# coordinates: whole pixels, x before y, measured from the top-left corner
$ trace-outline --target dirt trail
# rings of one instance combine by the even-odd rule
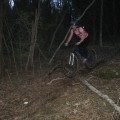
[[[33,76],[29,74],[25,73],[21,73],[20,77],[19,79],[14,76],[11,75],[11,80],[7,77],[0,80],[0,120],[110,120],[112,115],[113,109],[107,102],[89,90],[86,86],[81,83],[79,79],[86,79],[90,77],[92,78],[89,81],[89,82],[103,92],[109,95],[110,95],[116,102],[119,94],[120,79],[119,78],[113,79],[109,81],[105,79],[102,79],[96,76],[95,75],[96,71],[100,69],[102,65],[100,65],[92,71],[90,72],[83,70],[84,71],[79,71],[75,77],[71,79],[66,77],[63,73],[61,68],[56,69],[50,74],[46,76],[46,74],[54,67],[52,66],[51,66],[48,71],[48,67],[43,67],[46,69],[42,71],[42,76],[37,75]],[[110,63],[114,62],[115,63],[119,62],[119,56],[116,56],[112,62],[112,59]],[[103,64],[106,65],[107,63]]]

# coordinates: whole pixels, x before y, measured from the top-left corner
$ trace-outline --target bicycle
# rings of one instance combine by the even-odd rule
[[[76,74],[80,67],[81,62],[87,69],[92,69],[96,66],[97,60],[97,56],[96,51],[92,48],[87,48],[88,54],[87,60],[84,64],[83,62],[83,58],[80,54],[80,53],[77,52],[79,51],[73,51],[73,48],[69,55],[66,56],[63,61],[63,65],[61,66],[63,66],[63,70],[64,74],[68,77],[72,77]]]

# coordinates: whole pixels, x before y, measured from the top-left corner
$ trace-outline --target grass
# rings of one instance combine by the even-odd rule
[[[90,91],[82,84],[78,81],[74,81],[77,82],[72,87],[67,85],[64,81],[64,85],[63,88],[66,87],[66,89],[58,91],[58,87],[61,86],[61,81],[59,81],[60,83],[55,84],[56,82],[52,83],[50,86],[46,86],[46,82],[44,85],[38,78],[37,80],[33,79],[32,81],[28,79],[26,81],[25,77],[24,79],[20,81],[15,81],[13,78],[12,80],[16,82],[15,87],[14,89],[12,83],[11,85],[11,81],[3,81],[3,83],[5,83],[0,85],[1,87],[0,96],[6,104],[2,106],[5,107],[6,111],[1,111],[1,115],[4,115],[3,117],[4,118],[7,116],[12,118],[10,120],[14,119],[7,113],[6,116],[4,114],[7,112],[14,113],[13,114],[13,116],[23,119],[29,119],[33,120],[34,117],[34,119],[59,120],[74,120],[72,119],[79,120],[86,120],[90,117],[95,119],[99,118],[102,120],[108,120],[108,119],[112,112],[112,108],[109,104],[105,104],[104,101]],[[95,74],[106,79],[116,78],[120,77],[120,67],[111,65],[106,65],[99,69]],[[21,108],[21,104],[22,103],[24,98],[28,98],[28,100],[33,101],[29,106],[25,106]],[[57,96],[54,92],[55,91],[59,92],[60,96],[59,96],[54,100],[49,100],[49,98],[55,97]],[[52,96],[48,96],[48,91],[53,92],[53,93],[54,94],[49,94]],[[16,89],[19,85],[20,90]],[[20,115],[17,116],[18,112]],[[20,105],[18,103],[19,101]],[[45,103],[44,105],[42,104]]]
[[[50,104],[46,104],[44,110],[43,110],[46,115],[52,115],[56,113],[56,111],[55,111],[53,106]]]
[[[57,119],[60,120],[70,120],[68,118],[64,116],[61,116]]]
[[[106,79],[110,80],[116,78],[120,78],[120,65],[107,65],[105,66],[104,66],[96,72],[96,76],[100,77],[98,78]]]

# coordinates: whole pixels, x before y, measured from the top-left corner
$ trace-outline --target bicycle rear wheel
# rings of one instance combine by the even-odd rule
[[[73,77],[76,73],[78,70],[79,66],[79,62],[77,58],[74,53],[70,53],[70,55],[65,57],[65,59],[63,61],[63,70],[64,74],[68,77]]]
[[[95,50],[93,49],[89,49],[88,52],[88,59],[85,64],[87,68],[91,69],[95,67],[97,62],[97,55]]]

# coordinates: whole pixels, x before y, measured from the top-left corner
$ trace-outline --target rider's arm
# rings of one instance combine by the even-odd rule
[[[76,43],[76,45],[80,45],[84,40],[85,39],[80,39],[80,41]]]
[[[73,29],[71,29],[70,34],[65,44],[67,46],[71,40],[73,35]]]

